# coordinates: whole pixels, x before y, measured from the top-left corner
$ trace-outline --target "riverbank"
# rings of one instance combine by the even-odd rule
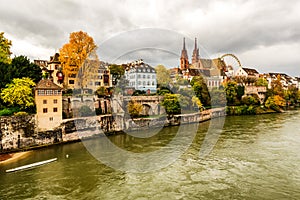
[[[261,106],[249,105],[251,106],[244,105],[240,105],[242,106],[227,106],[226,109],[226,115],[230,116],[249,115],[255,115],[268,114],[277,113],[281,113],[284,111],[282,110],[277,110],[269,109]]]
[[[30,152],[28,151],[24,152],[10,153],[4,154],[0,154],[0,164],[4,164],[17,161],[17,160],[25,158]]]

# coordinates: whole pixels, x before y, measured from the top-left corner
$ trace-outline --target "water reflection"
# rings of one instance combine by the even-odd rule
[[[36,151],[29,154],[26,158],[16,163],[0,165],[0,199],[22,199],[26,198],[41,199],[300,199],[300,156],[299,152],[300,136],[299,111],[294,111],[281,114],[253,116],[226,117],[225,125],[220,136],[211,141],[217,141],[212,150],[203,160],[199,158],[199,151],[205,143],[206,134],[211,122],[200,123],[199,129],[190,147],[172,164],[154,172],[142,173],[132,173],[119,171],[109,167],[100,162],[91,155],[82,143],[69,144]],[[147,139],[137,139],[127,135],[121,135],[109,137],[110,142],[127,151],[138,153],[150,153],[164,147],[172,141],[179,127],[170,127],[162,130],[160,134]],[[32,170],[9,174],[4,173],[5,169],[42,160],[48,159],[54,157],[58,157],[58,161]],[[112,157],[122,164],[135,167],[137,163],[122,159],[117,155],[105,151],[106,155]],[[187,127],[179,139],[185,140],[189,133]],[[91,147],[94,142],[104,145],[108,144],[91,140]],[[146,162],[145,167],[150,164]],[[67,153],[70,157],[66,158]]]

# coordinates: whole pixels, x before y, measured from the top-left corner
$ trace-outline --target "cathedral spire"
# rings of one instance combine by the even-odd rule
[[[197,46],[197,38],[195,38],[195,44],[192,57],[192,64],[194,64],[198,62],[199,60],[199,48]]]
[[[187,69],[189,66],[188,56],[185,44],[185,38],[183,38],[183,48],[181,52],[181,55],[180,62],[181,60],[180,64],[180,68],[183,69]]]

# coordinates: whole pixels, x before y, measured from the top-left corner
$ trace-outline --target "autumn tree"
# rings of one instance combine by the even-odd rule
[[[198,97],[194,96],[192,98],[192,102],[193,106],[199,109],[199,110],[203,110],[203,105],[199,99]]]
[[[127,106],[128,113],[133,117],[137,117],[140,116],[141,113],[143,109],[143,106],[141,104],[134,101],[130,101]]]
[[[106,87],[102,86],[100,86],[100,88],[99,86],[95,92],[95,94],[99,97],[103,97],[108,95],[108,91]]]
[[[284,97],[284,93],[283,86],[281,82],[281,77],[279,74],[276,79],[271,82],[271,88],[273,95],[278,95],[282,97]]]
[[[4,37],[4,32],[0,32],[0,63],[9,63],[11,62],[10,55],[12,54],[10,50],[12,43],[11,41]]]
[[[93,72],[97,70],[96,62],[94,62],[98,60],[96,53],[97,46],[94,42],[93,38],[86,33],[87,32],[80,31],[76,32],[72,32],[69,38],[69,42],[63,45],[63,46],[60,50],[60,55],[59,59],[62,64],[63,68],[63,72],[66,78],[65,79],[66,82],[70,76],[76,76],[81,68],[81,74],[78,81],[81,88],[83,88],[88,80],[89,74],[93,74]]]
[[[156,74],[157,80],[158,85],[161,87],[167,87],[171,81],[169,69],[168,71],[165,66],[161,65],[159,65],[155,67]]]
[[[286,103],[284,99],[279,95],[276,95],[268,97],[267,101],[265,102],[265,106],[268,108],[270,108],[274,110],[278,111],[286,105]]]
[[[32,79],[31,79],[27,77],[21,78],[23,79],[16,78],[11,81],[13,82],[9,84],[8,83],[6,88],[2,90],[1,95],[1,97],[4,103],[6,103],[10,106],[16,106],[21,108],[21,110],[24,110],[30,107],[34,106],[34,98],[33,94],[32,89],[35,85],[35,84]]]

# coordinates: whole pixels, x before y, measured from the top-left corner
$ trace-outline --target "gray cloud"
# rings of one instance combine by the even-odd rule
[[[182,46],[182,36],[186,36],[191,38],[198,37],[199,44],[203,47],[201,52],[210,52],[201,56],[206,57],[216,56],[226,53],[233,53],[240,57],[243,63],[249,67],[255,67],[260,71],[280,71],[284,68],[288,74],[300,76],[297,68],[300,63],[299,57],[300,49],[299,45],[294,45],[300,42],[300,17],[298,13],[300,2],[296,0],[289,1],[273,0],[260,1],[234,0],[223,1],[219,0],[193,0],[187,1],[179,0],[167,1],[161,0],[141,1],[137,0],[105,1],[93,0],[89,1],[77,0],[43,1],[23,0],[1,0],[3,5],[0,9],[0,30],[13,37],[17,41],[21,40],[36,47],[42,52],[52,52],[59,49],[63,44],[68,42],[68,34],[74,31],[83,30],[91,35],[99,46],[99,57],[103,59],[112,59],[119,52],[139,44],[126,32],[142,28],[158,28],[171,31],[169,33],[179,33],[168,35],[168,31],[158,34],[143,32],[142,40],[146,48],[151,47],[155,48],[155,41],[162,48],[169,49],[173,52],[179,54]],[[149,51],[144,50],[135,54],[131,52],[129,59],[137,56],[146,57],[152,63],[160,63],[172,66],[177,66],[179,62],[175,60],[174,54],[159,53],[153,50]],[[27,55],[33,59],[38,54],[22,45],[16,45],[16,52]],[[119,39],[109,47],[105,46],[111,38]],[[193,44],[188,43],[188,53],[191,58]],[[40,55],[46,60],[50,55]],[[283,45],[285,53],[281,51]],[[115,37],[118,33],[122,36]],[[282,55],[286,56],[279,59]]]

